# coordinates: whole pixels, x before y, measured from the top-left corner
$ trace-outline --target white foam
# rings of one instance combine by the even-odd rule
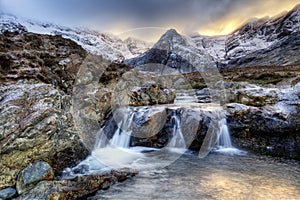
[[[247,152],[233,147],[229,147],[225,148],[221,147],[216,147],[218,148],[213,149],[213,152],[215,152],[227,155],[246,155],[247,153]]]

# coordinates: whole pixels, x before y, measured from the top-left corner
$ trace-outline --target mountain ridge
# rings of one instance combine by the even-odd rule
[[[151,61],[156,60],[156,62],[161,64],[172,63],[167,65],[173,68],[179,68],[174,66],[180,65],[181,60],[176,61],[176,54],[189,60],[190,64],[194,64],[194,52],[198,52],[198,56],[200,60],[206,59],[208,60],[212,59],[216,67],[220,68],[243,67],[260,65],[264,66],[269,65],[289,65],[300,64],[300,60],[298,56],[300,52],[300,42],[298,38],[300,38],[300,5],[297,5],[294,9],[282,15],[271,18],[265,18],[252,20],[242,26],[230,34],[223,36],[209,36],[195,35],[191,37],[185,36],[181,36],[173,29],[166,32],[153,47],[154,48],[137,57],[132,59],[126,60],[125,64],[135,66],[147,64]],[[155,49],[162,49],[166,51],[175,58],[168,61],[153,59],[158,53],[154,53]],[[188,71],[192,68],[189,65],[189,69],[181,69],[181,71]],[[182,50],[187,48],[190,50]]]
[[[0,13],[0,33],[6,30],[11,32],[15,31],[20,32],[26,31],[41,34],[57,35],[61,35],[65,38],[71,39],[77,43],[81,46],[88,52],[96,55],[100,55],[109,60],[117,62],[121,62],[126,59],[134,57],[147,50],[153,45],[153,44],[133,38],[129,40],[125,41],[110,33],[100,33],[96,31],[90,30],[86,28],[72,28],[52,23],[44,22],[40,22],[35,20],[31,20],[18,17],[12,14]],[[135,49],[132,51],[129,49]]]
[[[106,59],[117,62],[121,62],[135,67],[151,63],[157,63],[170,66],[172,68],[178,69],[182,73],[194,71],[195,69],[205,65],[221,68],[244,67],[258,65],[291,65],[300,63],[297,55],[300,53],[300,42],[298,39],[300,35],[300,5],[296,5],[291,11],[275,17],[267,17],[259,19],[253,19],[228,35],[218,36],[207,36],[199,35],[187,36],[179,34],[175,29],[171,29],[165,32],[154,45],[132,38],[122,40],[116,36],[108,33],[100,33],[86,29],[78,28],[70,28],[54,24],[25,20],[12,15],[0,14],[0,33],[5,30],[12,31],[28,31],[36,33],[61,35],[74,41],[80,45],[90,53],[103,56]]]

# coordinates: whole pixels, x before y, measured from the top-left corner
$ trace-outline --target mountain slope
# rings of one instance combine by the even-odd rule
[[[192,72],[204,66],[215,66],[214,62],[210,55],[207,54],[204,48],[198,47],[193,43],[189,37],[185,37],[180,35],[174,29],[170,29],[165,33],[153,47],[153,48],[147,51],[143,54],[135,58],[131,59],[125,61],[125,64],[137,67],[140,67],[147,64],[160,64],[165,65],[177,70],[182,73]]]
[[[218,36],[214,37],[198,36],[193,37],[192,40],[199,46],[204,48],[219,64],[219,66],[224,68],[229,67],[242,67],[260,65],[266,66],[267,65],[285,65],[298,64],[299,60],[298,56],[300,51],[298,38],[300,31],[300,4],[291,11],[280,16],[272,18],[255,19],[246,24],[231,34],[226,36]]]
[[[151,63],[157,63],[169,66],[182,72],[189,72],[199,70],[198,66],[218,66],[219,68],[240,67],[263,66],[278,66],[295,65],[300,64],[300,59],[298,55],[300,54],[300,5],[289,12],[278,17],[272,18],[266,18],[253,20],[243,26],[231,34],[226,36],[204,36],[198,35],[190,37],[186,36],[182,36],[172,29],[166,32],[152,48],[140,56],[125,61],[126,64],[136,67]]]
[[[123,41],[119,38],[111,34],[107,33],[100,33],[86,29],[82,28],[70,28],[54,24],[35,21],[19,18],[15,16],[6,14],[0,14],[0,34],[6,30],[11,31],[16,31],[20,32],[25,31],[42,34],[61,35],[65,38],[71,39],[81,46],[90,53],[100,55],[109,60],[120,62],[126,59],[134,57],[139,55],[150,48],[152,44],[132,38],[125,41]]]
[[[152,45],[146,42],[130,38],[123,41],[119,38],[111,34],[107,33],[103,34],[93,31],[77,28],[69,28],[49,23],[44,23],[21,19],[11,15],[0,15],[0,33],[5,30],[22,32],[27,30],[31,32],[58,35],[68,38],[76,42],[89,52],[93,54],[101,55],[105,58],[110,60],[127,64],[135,67],[151,63],[166,65],[183,73],[198,70],[204,67],[217,66],[221,68],[278,65],[276,66],[295,65],[300,63],[298,56],[300,52],[300,5],[299,5],[289,12],[273,18],[254,19],[229,35],[212,37],[199,35],[190,37],[181,35],[172,29],[166,32],[154,46],[150,49]]]

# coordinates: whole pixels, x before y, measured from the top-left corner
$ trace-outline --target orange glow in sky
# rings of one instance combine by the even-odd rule
[[[199,34],[212,36],[215,35],[226,35],[231,33],[247,22],[250,19],[257,18],[261,18],[269,16],[270,17],[275,16],[292,9],[300,2],[299,0],[286,0],[288,1],[280,0],[264,0],[258,5],[250,5],[243,9],[239,8],[236,12],[230,13],[226,15],[221,19],[212,22],[206,26],[202,27],[198,29]]]

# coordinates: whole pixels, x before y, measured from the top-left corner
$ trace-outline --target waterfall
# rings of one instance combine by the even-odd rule
[[[134,109],[121,109],[117,111],[118,115],[116,118],[109,119],[109,123],[113,123],[113,121],[118,121],[117,124],[116,128],[112,126],[109,128],[105,131],[105,129],[110,126],[108,125],[107,125],[101,128],[97,134],[96,141],[94,148],[94,150],[107,147],[110,146],[120,148],[129,148],[130,146],[130,142],[132,131],[133,119],[135,115],[136,114]],[[111,139],[108,140],[107,136],[104,132],[110,131],[114,132]]]
[[[230,134],[228,129],[227,122],[226,118],[224,118],[219,121],[220,133],[219,138],[217,143],[217,147],[218,146],[225,148],[231,148],[233,147],[231,141]]]
[[[99,173],[105,170],[129,167],[139,169],[145,169],[156,166],[166,166],[180,157],[187,149],[188,133],[185,133],[186,139],[182,132],[183,124],[187,121],[182,121],[182,114],[179,114],[177,109],[171,110],[171,114],[170,118],[166,118],[168,128],[171,128],[171,136],[166,147],[161,149],[143,146],[131,147],[130,145],[131,137],[137,133],[139,127],[146,123],[152,111],[147,107],[127,107],[116,109],[97,134],[94,150],[91,153],[91,155],[75,167],[64,172],[65,176],[73,177],[77,174],[94,173]],[[233,147],[231,141],[226,119],[225,112],[218,110],[213,110],[216,108],[208,108],[208,113],[211,118],[212,125],[208,131],[199,152],[199,157],[204,157],[212,151],[224,154],[234,155],[239,154],[245,154],[245,152]],[[199,113],[195,112],[192,119],[198,119],[194,122],[199,124],[200,118]]]
[[[183,135],[181,130],[180,119],[176,113],[172,116],[172,122],[174,123],[173,128],[173,132],[172,137],[168,145],[168,147],[172,150],[186,150],[186,143]]]
[[[116,147],[127,148],[129,148],[130,144],[130,140],[131,134],[132,131],[129,131],[121,130],[122,124],[126,123],[131,124],[132,120],[132,118],[130,118],[131,120],[127,122],[125,121],[120,122],[116,131],[113,136],[113,138],[108,142],[112,145]],[[132,116],[133,118],[133,115]]]
[[[217,147],[213,150],[216,152],[217,152],[230,155],[243,155],[247,153],[247,152],[238,149],[233,146],[231,140],[230,133],[228,127],[226,118],[225,117],[220,120],[219,121],[218,126],[219,124],[219,136],[217,142]]]

